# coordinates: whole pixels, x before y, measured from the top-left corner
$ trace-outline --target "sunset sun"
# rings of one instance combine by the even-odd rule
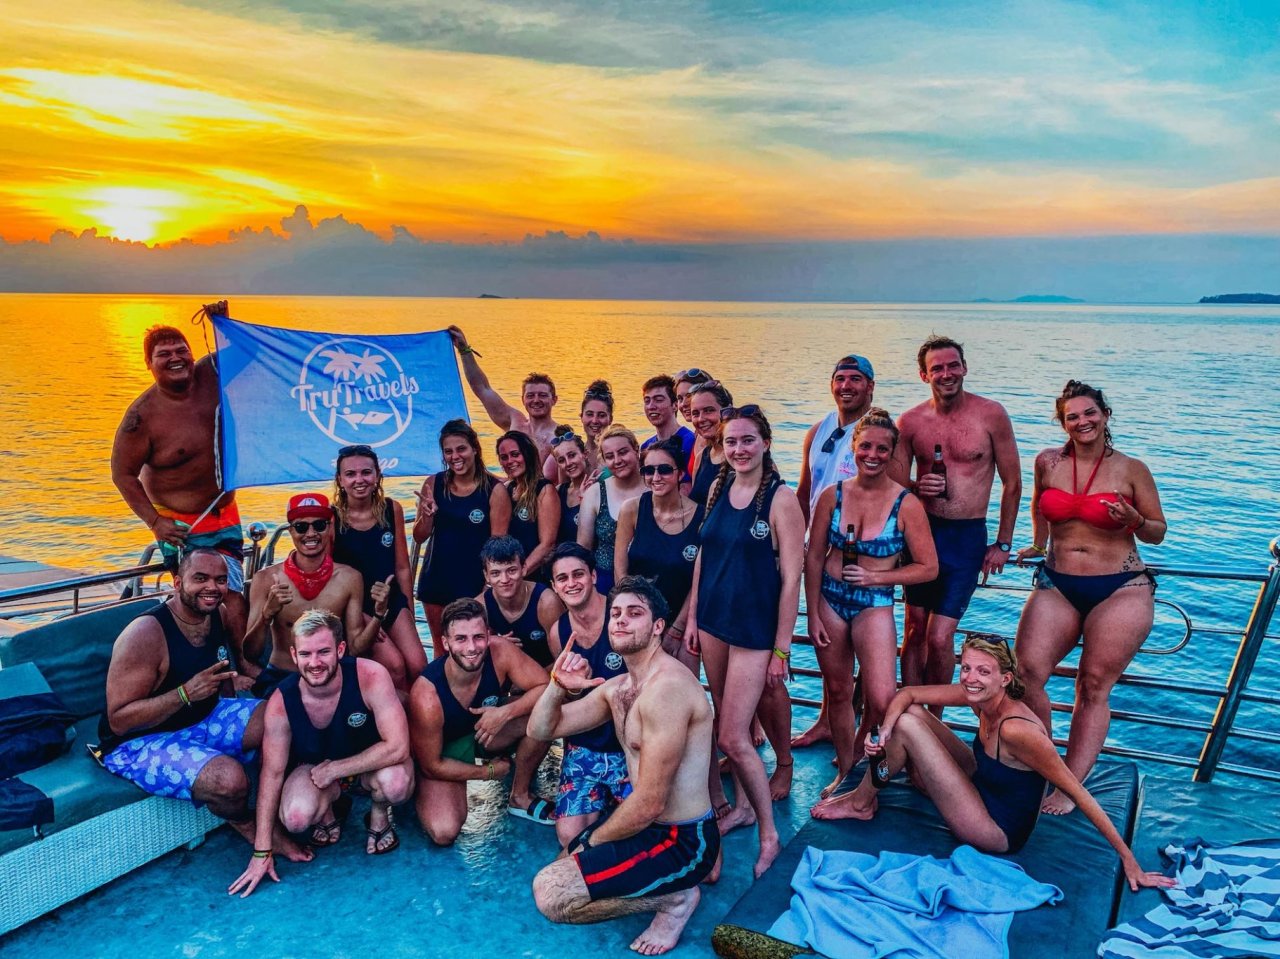
[[[86,217],[105,234],[119,239],[150,243],[160,238],[160,227],[182,205],[182,197],[173,191],[130,187],[114,187],[97,190],[88,198],[92,204],[85,209]]]

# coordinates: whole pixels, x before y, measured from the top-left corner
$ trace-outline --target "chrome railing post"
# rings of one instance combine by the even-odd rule
[[[1210,782],[1219,764],[1242,698],[1271,623],[1280,595],[1280,538],[1273,540],[1270,547],[1273,559],[1266,582],[1261,587],[1247,626],[1241,639],[1228,681],[1226,693],[1219,704],[1210,730],[1206,737],[1193,779],[1198,782]]]

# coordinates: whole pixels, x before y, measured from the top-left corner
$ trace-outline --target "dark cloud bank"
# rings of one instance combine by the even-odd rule
[[[522,297],[753,300],[876,301],[965,301],[981,297],[1001,299],[1027,294],[1055,294],[1109,302],[1192,302],[1207,294],[1280,288],[1280,237],[1198,235],[1066,238],[934,239],[824,243],[652,244],[551,231],[513,243],[459,244],[420,239],[403,227],[393,227],[389,240],[339,216],[313,223],[301,205],[275,229],[239,230],[213,244],[178,243],[157,247],[59,230],[48,241],[0,242],[0,291],[11,292],[292,294],[296,295],[475,296],[484,293]]]

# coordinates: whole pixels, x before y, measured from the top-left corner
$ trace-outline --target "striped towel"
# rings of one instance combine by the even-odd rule
[[[1163,850],[1164,857],[1173,864],[1181,887],[1162,891],[1167,901],[1142,918],[1111,930],[1099,946],[1098,955],[1104,959],[1139,957],[1146,959],[1227,959],[1231,957],[1280,957],[1280,839],[1257,840],[1219,847],[1198,838],[1181,845],[1170,845]]]

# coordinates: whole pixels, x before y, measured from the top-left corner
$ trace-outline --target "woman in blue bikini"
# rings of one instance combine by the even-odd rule
[[[851,441],[857,467],[856,475],[823,491],[816,503],[811,520],[805,570],[808,628],[824,679],[837,758],[838,775],[822,794],[829,795],[859,759],[868,728],[881,722],[896,689],[896,629],[893,617],[894,586],[930,581],[937,576],[937,559],[927,517],[919,500],[887,475],[898,437],[898,428],[885,410],[873,407],[855,424]],[[860,674],[865,700],[861,726],[855,731],[853,700],[853,668],[855,654],[861,666]],[[855,527],[857,565],[843,564],[849,526]]]
[[[1173,887],[1175,880],[1155,872],[1145,872],[1106,814],[1065,764],[1037,716],[1021,700],[1025,691],[1013,652],[1002,638],[972,634],[963,644],[959,684],[904,687],[892,700],[880,729],[879,743],[867,742],[866,751],[873,763],[883,759],[890,777],[910,762],[915,776],[927,792],[957,839],[987,853],[1014,853],[1024,845],[1035,826],[1047,782],[1070,797],[1119,854],[1129,887]],[[870,770],[853,791],[820,802],[811,812],[816,819],[873,819],[877,809],[877,788]],[[970,749],[925,706],[970,706],[979,719],[979,729]]]

